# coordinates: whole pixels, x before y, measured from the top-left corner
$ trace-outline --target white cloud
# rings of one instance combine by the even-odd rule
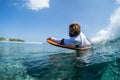
[[[120,0],[117,0],[117,3],[120,4]]]
[[[28,9],[35,10],[37,11],[42,9],[45,8],[49,8],[49,0],[27,0],[26,2],[26,6]]]

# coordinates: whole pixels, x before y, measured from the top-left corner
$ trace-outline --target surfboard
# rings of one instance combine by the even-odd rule
[[[69,45],[62,45],[53,40],[49,38],[48,37],[47,42],[55,46],[68,49],[77,50],[86,50],[91,48],[91,46],[79,47],[77,47]]]

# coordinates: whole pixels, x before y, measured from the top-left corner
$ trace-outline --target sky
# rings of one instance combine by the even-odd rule
[[[82,32],[89,38],[93,37],[98,32],[102,29],[103,29],[107,28],[110,23],[110,18],[113,13],[115,13],[116,8],[120,6],[117,5],[120,3],[120,0],[0,0],[0,37],[5,37],[6,39],[13,38],[17,38],[22,39],[29,42],[46,42],[46,40],[48,37],[67,38],[68,36],[68,26],[72,23],[74,22],[78,22],[81,26]]]

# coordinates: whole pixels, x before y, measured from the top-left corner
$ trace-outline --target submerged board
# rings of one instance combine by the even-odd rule
[[[77,47],[79,48],[72,46],[66,45],[62,45],[53,40],[49,38],[48,37],[47,42],[55,46],[65,48],[75,50],[86,50],[91,48],[91,46],[81,47]]]

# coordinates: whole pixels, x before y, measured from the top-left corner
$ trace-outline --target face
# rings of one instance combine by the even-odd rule
[[[71,24],[69,27],[69,36],[72,37],[79,35],[80,31],[80,26],[77,24]]]
[[[72,37],[74,36],[74,29],[70,27],[69,30],[69,36]]]

